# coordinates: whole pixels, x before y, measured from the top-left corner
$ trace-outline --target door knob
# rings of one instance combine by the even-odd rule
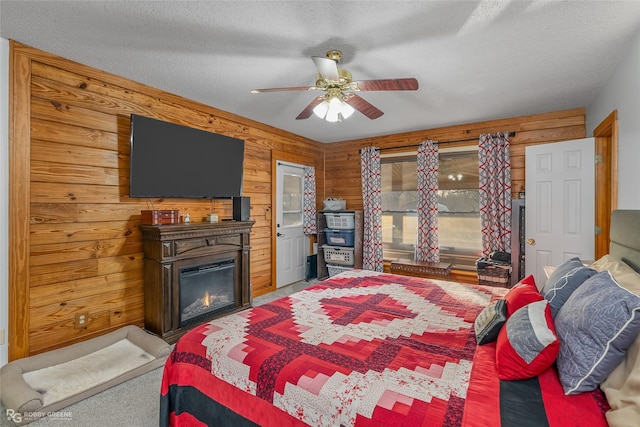
[[[535,245],[535,239],[531,238],[530,238],[528,239],[527,240],[527,244],[531,245]]]
[[[278,237],[283,236],[283,234],[279,232],[277,232],[276,235]]]

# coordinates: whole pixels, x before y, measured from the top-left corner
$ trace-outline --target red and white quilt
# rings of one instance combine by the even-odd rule
[[[504,295],[505,289],[429,280],[364,271],[353,270],[271,303],[220,318],[195,328],[178,342],[166,365],[161,392],[161,425],[235,425],[386,426],[425,426],[494,425],[496,414],[489,414],[486,425],[475,417],[483,410],[478,404],[486,388],[472,387],[474,416],[464,415],[477,347],[473,327],[474,318],[493,299]],[[499,380],[490,380],[485,392],[499,395]],[[479,373],[480,383],[488,378]]]

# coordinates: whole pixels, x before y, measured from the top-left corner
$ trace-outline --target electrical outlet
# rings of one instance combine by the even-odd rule
[[[0,345],[4,345],[5,343],[5,329],[0,329]]]
[[[89,317],[88,313],[84,312],[82,313],[76,313],[75,318],[75,323],[74,325],[76,329],[86,329],[88,325],[89,321]]]

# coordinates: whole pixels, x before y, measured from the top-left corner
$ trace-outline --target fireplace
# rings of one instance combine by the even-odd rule
[[[181,268],[179,272],[179,328],[196,323],[200,320],[210,318],[213,314],[225,312],[236,307],[235,302],[235,259],[231,258],[202,265],[197,265]]]
[[[193,327],[219,316],[246,308],[251,305],[249,262],[249,237],[253,221],[224,221],[220,223],[203,223],[152,225],[141,225],[144,251],[144,313],[145,329],[172,343]]]

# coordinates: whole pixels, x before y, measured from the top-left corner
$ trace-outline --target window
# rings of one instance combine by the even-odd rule
[[[283,195],[282,208],[283,210],[282,227],[293,227],[302,226],[303,222],[303,179],[301,175],[295,174],[284,173],[283,178]]]
[[[465,146],[463,151],[456,149],[441,149],[439,155],[439,183],[438,200],[439,204],[438,229],[441,261],[452,263],[456,269],[475,270],[475,261],[480,256],[482,245],[479,205],[479,189],[478,156],[477,149]],[[417,233],[417,198],[416,153],[399,155],[383,155],[381,159],[382,175],[382,230],[385,259],[414,258]]]

